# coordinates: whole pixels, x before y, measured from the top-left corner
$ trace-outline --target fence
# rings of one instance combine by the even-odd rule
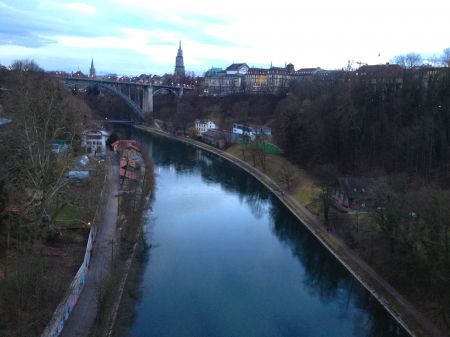
[[[65,324],[77,302],[85,284],[93,247],[93,245],[97,232],[97,228],[96,221],[99,209],[99,207],[97,206],[89,235],[83,262],[80,267],[70,285],[63,299],[57,307],[50,321],[41,336],[42,337],[58,337],[61,333]],[[107,174],[105,174],[102,190],[100,196],[100,200],[102,202],[107,178]]]

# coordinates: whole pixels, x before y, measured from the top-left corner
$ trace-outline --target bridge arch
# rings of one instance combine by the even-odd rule
[[[97,83],[98,86],[110,91],[114,93],[123,99],[125,102],[133,111],[135,113],[142,119],[144,118],[144,113],[138,104],[134,101],[128,96],[126,95],[119,89],[114,86],[109,86],[111,85]]]
[[[97,85],[100,87],[110,91],[122,98],[126,103],[139,118],[143,119],[146,113],[153,112],[153,96],[158,93],[165,90],[177,97],[182,97],[184,89],[193,89],[191,88],[175,87],[169,86],[137,83],[129,82],[115,82],[98,79],[78,78],[68,77],[64,79],[67,87],[73,86],[77,83],[84,85]],[[128,95],[123,92],[120,88],[125,86],[131,87],[133,86],[139,89],[142,89],[142,101],[139,96],[137,102]]]
[[[153,91],[153,95],[155,95],[159,92],[167,91],[177,97],[182,96],[178,94],[175,90],[168,88],[159,88]]]

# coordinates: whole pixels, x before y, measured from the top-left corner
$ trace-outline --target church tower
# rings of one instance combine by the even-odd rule
[[[96,76],[96,74],[93,62],[93,58],[92,57],[91,64],[89,71],[89,77],[91,78],[95,78]]]
[[[181,47],[181,40],[179,43],[179,48],[177,53],[176,60],[174,75],[178,77],[184,77],[185,75],[185,70],[183,58],[183,53]]]

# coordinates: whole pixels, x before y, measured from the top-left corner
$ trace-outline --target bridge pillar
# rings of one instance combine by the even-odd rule
[[[149,86],[144,87],[143,91],[144,91],[143,95],[142,106],[142,110],[144,114],[147,113],[153,113],[153,86],[149,85]]]
[[[180,99],[183,95],[183,87],[181,87],[179,93],[179,94]]]

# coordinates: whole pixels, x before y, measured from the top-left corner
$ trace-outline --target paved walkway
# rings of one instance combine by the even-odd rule
[[[65,337],[85,337],[89,335],[89,331],[96,318],[98,293],[101,281],[110,273],[112,264],[112,252],[111,243],[116,237],[117,202],[118,181],[118,165],[114,163],[108,166],[108,187],[105,191],[106,195],[105,205],[100,220],[97,224],[98,228],[97,236],[94,245],[89,271],[86,280],[86,284],[75,307],[66,323],[60,336]],[[114,158],[108,158],[109,163]]]

